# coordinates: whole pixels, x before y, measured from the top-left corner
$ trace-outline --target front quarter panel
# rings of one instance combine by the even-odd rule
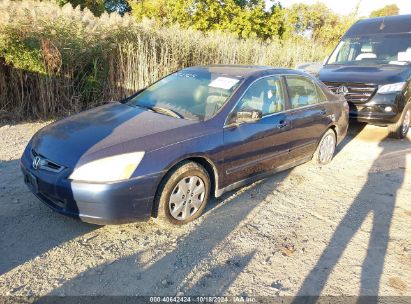
[[[210,162],[215,169],[217,175],[216,178],[220,175],[220,168],[223,161],[223,156],[222,152],[223,148],[223,140],[222,129],[215,128],[207,134],[181,141],[174,144],[151,151],[145,154],[143,159],[133,175],[136,176],[146,176],[159,173],[159,179],[157,182],[157,186],[168,171],[183,160],[195,157],[200,157]]]

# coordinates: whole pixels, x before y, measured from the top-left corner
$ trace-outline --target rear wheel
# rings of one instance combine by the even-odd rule
[[[320,165],[324,165],[329,163],[332,159],[334,155],[336,146],[336,136],[333,130],[329,129],[323,136],[320,141],[318,146],[313,156],[313,162]]]
[[[399,121],[395,124],[388,126],[389,135],[394,138],[401,139],[406,137],[410,127],[411,119],[411,106],[407,106],[404,110]]]
[[[156,199],[156,203],[158,207],[158,219],[162,222],[180,225],[190,222],[197,218],[202,214],[209,199],[210,187],[210,179],[206,170],[200,165],[194,162],[183,162],[167,174],[159,189]]]

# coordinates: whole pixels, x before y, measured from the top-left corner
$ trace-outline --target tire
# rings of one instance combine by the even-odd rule
[[[335,133],[332,129],[328,129],[323,136],[320,141],[315,152],[314,152],[312,160],[314,164],[321,165],[325,165],[329,163],[333,158],[335,152],[336,146],[336,137]]]
[[[183,225],[192,221],[199,217],[203,212],[209,200],[210,192],[210,178],[206,170],[200,165],[194,162],[185,161],[173,168],[165,177],[159,187],[155,200],[155,206],[158,206],[157,220],[165,224]]]
[[[397,123],[388,126],[389,136],[393,138],[400,139],[402,139],[406,137],[410,127],[411,119],[411,106],[407,105],[404,109],[402,114],[400,118]]]

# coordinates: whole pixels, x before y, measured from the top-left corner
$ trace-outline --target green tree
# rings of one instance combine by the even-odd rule
[[[344,16],[335,13],[322,3],[310,5],[302,3],[296,4],[289,8],[283,8],[279,2],[274,2],[270,9],[266,10],[266,1],[262,0],[137,0],[131,4],[132,13],[139,22],[145,17],[156,20],[162,26],[167,26],[177,23],[184,28],[191,28],[205,32],[217,30],[231,32],[242,38],[256,38],[281,40],[304,36],[309,37],[327,45],[335,44],[348,28],[355,20],[355,14]]]
[[[284,9],[279,2],[274,4],[271,8],[269,16],[267,25],[268,27],[268,31],[270,35],[270,38],[276,38],[280,39],[284,37],[285,32],[287,32],[285,20],[285,11]]]
[[[67,3],[71,3],[73,7],[81,6],[79,7],[82,9],[87,8],[96,16],[100,16],[106,10],[105,5],[105,1],[103,0],[57,0],[59,5],[62,6]]]
[[[243,7],[238,6],[238,13],[230,21],[230,31],[235,33],[242,38],[257,37],[265,39],[270,37],[272,34],[269,26],[270,13],[266,11],[265,6],[264,0],[257,0],[249,3]]]
[[[177,1],[157,0],[142,0],[136,1],[130,3],[132,15],[138,20],[136,21],[141,21],[145,17],[152,19],[156,19],[160,22],[167,24],[172,22],[172,20],[167,20],[171,18],[172,13],[171,2],[175,2]]]
[[[397,5],[396,4],[392,4],[390,5],[386,5],[385,7],[372,11],[370,15],[371,18],[378,17],[388,16],[397,15],[399,14],[399,9]]]
[[[57,3],[61,6],[65,5],[66,3],[70,3],[74,7],[80,6],[82,10],[86,8],[90,10],[95,16],[99,16],[106,11],[110,13],[113,12],[117,12],[121,15],[123,15],[131,10],[131,8],[127,0],[57,0]]]
[[[253,37],[268,38],[271,34],[268,22],[270,18],[270,12],[265,9],[265,0],[223,0],[225,1],[207,0],[140,0],[132,4],[132,13],[138,21],[145,17],[156,19],[162,25],[169,25],[177,22],[181,26],[186,28],[190,27],[204,32],[216,30],[228,31],[234,33],[243,38]]]
[[[335,44],[350,26],[355,22],[356,18],[355,13],[345,16],[340,15],[335,13],[324,4],[319,2],[312,5],[309,5],[302,3],[295,4],[289,8],[285,9],[284,16],[284,32],[282,36],[285,39],[297,36],[304,36],[313,38],[315,40],[327,45]]]

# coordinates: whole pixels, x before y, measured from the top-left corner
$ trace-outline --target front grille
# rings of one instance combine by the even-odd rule
[[[32,148],[31,152],[33,159],[37,156],[39,156],[41,159],[41,163],[38,169],[42,169],[53,172],[57,173],[61,172],[64,168],[64,167],[46,158],[38,153],[33,149]]]
[[[333,93],[338,94],[337,91],[341,86],[345,86],[348,90],[348,91],[344,96],[348,102],[357,103],[364,103],[370,100],[372,96],[376,93],[378,87],[377,85],[360,83],[344,83],[328,82],[324,82]]]
[[[63,201],[53,197],[45,193],[41,192],[39,192],[38,195],[44,202],[52,206],[52,207],[64,209],[66,207],[66,203]]]

